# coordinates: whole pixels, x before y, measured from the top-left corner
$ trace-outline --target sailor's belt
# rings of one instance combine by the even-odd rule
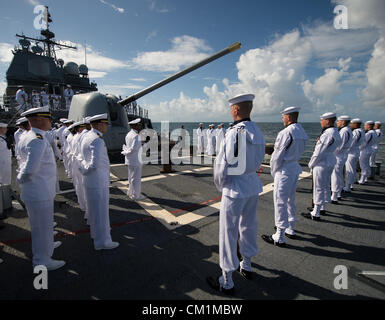
[[[100,122],[104,123],[108,123],[108,120],[100,120]]]

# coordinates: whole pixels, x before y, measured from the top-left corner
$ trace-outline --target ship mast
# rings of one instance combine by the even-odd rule
[[[51,16],[48,10],[48,6],[45,6],[45,11],[43,15],[43,20],[46,26],[46,29],[41,30],[41,35],[45,38],[33,38],[22,35],[20,35],[16,34],[16,36],[23,39],[30,40],[38,42],[42,42],[44,45],[44,55],[48,57],[53,58],[56,62],[57,60],[56,55],[55,46],[61,49],[67,48],[68,49],[77,49],[76,47],[62,44],[54,41],[55,35],[52,31],[49,30],[49,24],[53,22],[51,18]]]

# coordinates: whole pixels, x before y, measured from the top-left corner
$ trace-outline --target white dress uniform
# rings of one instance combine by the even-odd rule
[[[334,152],[342,142],[337,128],[333,127],[324,129],[316,144],[314,152],[308,165],[312,171],[313,177],[313,194],[314,208],[310,215],[319,218],[320,216],[320,210],[325,210],[325,204],[331,201],[330,194],[330,185],[332,172],[336,163],[336,159]],[[331,118],[334,116],[327,116]]]
[[[15,149],[15,154],[18,164],[19,162],[19,147],[18,149],[20,139],[21,137],[25,132],[25,130],[21,128],[20,128],[14,133]],[[17,123],[16,124],[17,126]]]
[[[204,149],[205,141],[206,130],[202,128],[199,128],[196,130],[197,134],[197,154],[199,155],[203,153],[204,153]]]
[[[270,160],[271,174],[274,179],[274,201],[275,223],[276,227],[284,231],[285,229],[287,234],[291,235],[295,234],[294,228],[296,219],[296,192],[299,174],[302,173],[302,169],[298,162],[301,158],[304,152],[308,138],[306,133],[301,124],[293,123],[288,126],[279,133],[276,139],[273,153]],[[284,243],[284,234],[277,229],[277,233],[272,236],[274,241]],[[300,108],[296,108],[293,112],[297,112]]]
[[[5,136],[0,136],[0,185],[11,185],[12,169],[12,163],[11,161],[12,153],[11,149],[8,149],[8,147]]]
[[[56,177],[56,165],[52,149],[45,135],[45,131],[40,130],[36,128],[33,128],[26,133],[21,143],[20,150],[21,155],[25,160],[20,169],[17,179],[21,189],[21,198],[26,205],[31,227],[33,262],[33,266],[40,265],[44,265],[48,267],[52,262],[51,258],[54,250],[53,220]]]
[[[350,192],[354,183],[357,181],[357,165],[360,155],[360,147],[363,142],[365,137],[365,133],[362,128],[358,128],[353,130],[353,134],[352,143],[350,148],[348,152],[348,157],[346,163],[346,178],[344,191]],[[352,122],[355,120],[359,119],[353,119]]]
[[[370,164],[370,157],[372,153],[372,148],[376,141],[376,134],[374,130],[369,130],[369,131],[365,133],[365,136],[363,144],[361,145],[360,156],[359,161],[360,159],[361,174],[359,182],[360,184],[364,184],[368,181],[367,180],[371,173]]]
[[[210,128],[206,130],[207,140],[206,154],[209,156],[213,156],[215,153],[215,143],[216,145],[215,136],[215,130],[212,128]]]
[[[248,120],[236,122],[233,128],[227,133],[221,149],[214,163],[214,182],[217,188],[222,194],[219,223],[219,253],[220,265],[223,275],[219,279],[220,284],[226,289],[230,289],[234,286],[232,280],[231,273],[239,267],[239,260],[237,254],[237,243],[239,234],[240,251],[243,258],[240,267],[244,270],[251,271],[251,258],[257,254],[257,212],[258,196],[262,189],[262,184],[257,173],[264,158],[265,152],[265,140],[263,134],[255,123]],[[254,95],[245,95],[228,100],[234,105],[237,100]],[[238,144],[238,132],[241,137]],[[242,101],[252,101],[252,98]],[[226,277],[229,272],[231,277]]]
[[[71,149],[69,158],[70,158],[72,174],[72,179],[75,190],[80,208],[84,212],[86,211],[86,207],[85,190],[82,186],[82,175],[79,168],[81,164],[82,158],[80,154],[80,146],[79,144],[81,136],[81,133],[76,133],[73,138],[71,142]],[[74,127],[83,123],[79,122],[74,124]]]
[[[376,164],[376,157],[379,147],[379,145],[382,139],[383,135],[381,129],[377,129],[375,130],[374,130],[376,134],[376,140],[372,147],[372,152],[370,158],[370,166],[373,167],[377,167]],[[376,122],[376,124],[381,124],[380,122]]]
[[[71,102],[74,95],[74,93],[72,89],[70,88],[68,88],[64,90],[64,96],[66,103],[66,110],[69,110],[70,108]]]
[[[336,157],[336,164],[333,170],[331,177],[331,181],[332,201],[338,201],[338,199],[341,195],[341,192],[344,186],[344,167],[348,157],[348,152],[351,146],[353,140],[352,139],[353,134],[349,126],[345,126],[339,130],[339,133],[342,141],[340,145],[335,151],[334,153]],[[339,117],[338,120],[346,120]]]
[[[32,93],[31,99],[32,107],[35,108],[41,107],[40,94],[36,93],[34,93],[33,95]]]
[[[225,137],[226,131],[224,128],[218,128],[216,132],[216,154],[218,154],[220,150],[221,143],[222,143]]]
[[[80,187],[82,190],[80,191],[81,193],[84,197],[84,202],[85,212],[84,219],[86,219],[88,224],[89,224],[88,219],[89,221],[89,212],[86,199],[86,194],[84,180],[84,176],[81,171],[79,171],[80,173],[80,182],[79,180]],[[77,160],[80,165],[83,160],[81,150],[81,145],[83,141],[87,134],[87,133],[91,132],[89,130],[85,129],[80,133],[79,142],[78,140],[79,149],[77,155]]]
[[[83,160],[80,165],[80,170],[84,177],[85,194],[90,217],[91,236],[94,241],[94,246],[97,251],[113,244],[110,233],[109,204],[110,165],[106,146],[101,133],[97,130],[93,128],[87,134],[82,141],[81,148],[81,156]]]
[[[145,198],[141,193],[142,164],[141,156],[142,150],[142,145],[137,131],[132,128],[126,136],[125,141],[125,145],[123,145],[123,149],[122,154],[125,155],[125,163],[128,167],[128,188],[127,195],[133,200],[139,200]],[[141,119],[136,119],[137,122],[133,121],[129,123],[131,124],[139,123]]]
[[[45,106],[49,106],[49,93],[48,95],[45,91],[41,91],[41,93],[40,94],[43,107]]]
[[[19,106],[18,105],[19,112],[21,112],[25,111],[28,107],[28,94],[22,89],[18,89],[20,90],[17,90],[15,99]]]

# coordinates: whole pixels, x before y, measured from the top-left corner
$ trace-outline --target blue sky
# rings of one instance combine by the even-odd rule
[[[128,96],[237,41],[242,42],[242,49],[228,55],[140,99],[137,103],[149,109],[153,121],[167,120],[176,121],[229,121],[227,99],[232,95],[245,92],[255,93],[253,118],[259,121],[280,121],[279,110],[289,105],[298,105],[303,108],[303,121],[318,121],[319,115],[326,111],[333,111],[357,117],[385,120],[384,72],[385,32],[385,2],[381,0],[362,1],[358,0],[300,0],[296,1],[278,0],[263,1],[251,0],[194,0],[132,0],[128,1],[112,0],[59,1],[55,0],[17,0],[10,2],[1,1],[0,28],[0,91],[5,87],[5,72],[12,57],[10,50],[18,42],[14,34],[23,32],[27,35],[38,36],[38,31],[33,28],[35,4],[48,5],[54,21],[51,27],[58,40],[70,41],[80,49],[76,52],[69,49],[58,54],[66,61],[84,62],[84,43],[87,42],[87,59],[91,77],[96,81],[101,92]],[[333,9],[338,4],[344,4],[349,10],[349,30],[336,30],[333,26]]]

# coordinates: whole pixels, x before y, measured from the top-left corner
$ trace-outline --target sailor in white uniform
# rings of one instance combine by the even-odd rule
[[[360,147],[363,142],[365,137],[365,133],[361,127],[362,121],[358,118],[352,120],[350,125],[352,132],[353,137],[352,138],[352,143],[350,148],[348,152],[348,157],[346,163],[346,176],[345,183],[344,192],[351,193],[353,188],[353,184],[357,181],[357,165],[360,155]]]
[[[141,156],[142,150],[142,144],[139,136],[139,132],[141,128],[141,119],[139,118],[129,122],[131,129],[127,135],[126,134],[125,142],[122,153],[125,157],[125,163],[128,167],[128,187],[127,196],[132,200],[142,200],[147,197],[141,194],[142,165],[142,160]]]
[[[10,186],[11,184],[12,170],[12,164],[11,160],[12,158],[12,154],[11,147],[7,141],[6,137],[7,129],[8,131],[8,126],[6,123],[0,122],[0,185]]]
[[[344,167],[348,157],[348,152],[351,146],[353,140],[352,139],[353,135],[349,125],[351,118],[347,115],[338,117],[337,121],[337,125],[340,136],[342,141],[339,147],[335,151],[334,153],[336,157],[336,164],[332,173],[331,180],[331,188],[332,194],[331,199],[333,204],[338,204],[338,201],[341,197],[341,193],[344,187]]]
[[[21,86],[18,86],[18,90],[17,90],[15,99],[18,104],[18,111],[21,112],[22,112],[28,109],[28,95],[25,91],[23,86],[19,85]]]
[[[48,107],[32,108],[21,115],[27,117],[31,125],[31,130],[26,133],[21,143],[20,150],[21,157],[25,158],[25,161],[21,167],[16,179],[21,189],[21,198],[24,202],[26,206],[29,218],[31,228],[32,248],[33,258],[32,260],[33,266],[41,265],[45,266],[48,270],[55,270],[65,265],[64,261],[53,260],[52,257],[54,249],[61,245],[60,241],[54,243],[54,233],[53,226],[55,189],[56,179],[56,165],[52,149],[45,136],[47,131],[51,128],[51,115]]]
[[[81,211],[86,212],[86,207],[85,190],[82,186],[82,175],[79,169],[83,159],[80,154],[80,146],[79,142],[83,132],[86,128],[84,120],[73,123],[73,127],[75,134],[70,144],[68,157],[70,162],[71,174],[73,183],[78,200],[79,206]]]
[[[200,123],[199,126],[200,127],[196,130],[197,134],[197,155],[201,155],[204,154],[204,149],[205,141],[206,131],[203,127],[203,123]]]
[[[32,90],[31,103],[33,108],[36,108],[41,107],[40,95],[36,90]]]
[[[49,102],[50,98],[49,94],[47,93],[45,88],[43,87],[41,90],[40,94],[41,100],[43,107],[45,106],[49,106]]]
[[[30,126],[27,118],[26,117],[22,117],[16,121],[16,126],[20,127],[19,128],[14,134],[15,146],[15,154],[17,161],[18,165],[18,169],[20,166],[20,156],[19,147],[20,141],[24,134],[26,132],[30,130]]]
[[[230,129],[231,131],[231,127],[232,128],[234,124],[233,123],[229,123],[229,126],[226,130],[226,134]]]
[[[274,149],[270,162],[271,170],[271,174],[274,179],[274,206],[276,233],[271,236],[263,235],[262,238],[267,242],[279,246],[285,246],[285,233],[290,239],[295,239],[296,205],[296,191],[298,183],[298,176],[302,173],[302,169],[298,162],[301,158],[304,152],[308,138],[306,133],[301,124],[297,123],[300,109],[299,107],[289,107],[281,112],[282,116],[282,120],[285,127],[278,135],[275,142]]]
[[[215,131],[214,126],[215,125],[211,124],[206,132],[207,138],[207,142],[206,153],[208,156],[212,156],[215,155],[215,147],[216,143],[215,138]]]
[[[331,175],[336,163],[336,157],[333,152],[338,148],[342,141],[337,128],[334,127],[336,119],[336,114],[330,112],[322,115],[320,123],[323,130],[317,141],[314,152],[308,165],[312,172],[313,176],[313,195],[314,207],[310,214],[308,213],[301,214],[306,218],[318,221],[320,220],[321,209],[324,213],[326,204],[331,201],[330,196],[330,191]]]
[[[373,129],[374,125],[374,121],[367,121],[364,126],[365,132],[365,138],[363,144],[361,145],[360,156],[360,160],[361,173],[360,180],[357,182],[362,185],[366,183],[368,178],[371,174],[370,161],[370,157],[372,153],[373,146],[376,142],[377,133]]]
[[[254,94],[246,94],[229,99],[231,114],[235,122],[233,127],[226,135],[225,140],[214,164],[214,181],[217,188],[222,193],[222,197],[219,217],[219,257],[222,274],[219,278],[208,277],[207,282],[212,288],[230,295],[234,293],[234,286],[232,274],[238,267],[241,274],[248,279],[252,278],[251,258],[257,254],[257,212],[258,196],[262,189],[262,185],[257,173],[264,158],[265,152],[265,140],[263,135],[256,124],[250,120],[250,115],[253,105]],[[237,255],[237,247],[238,235],[242,258],[241,265]]]
[[[219,153],[221,144],[225,138],[226,131],[223,126],[225,125],[221,124],[219,124],[217,129],[216,132],[216,154],[218,154]]]
[[[377,167],[376,162],[376,157],[379,147],[379,145],[382,139],[383,135],[383,134],[380,128],[381,128],[382,123],[378,121],[376,121],[373,130],[375,131],[376,135],[376,140],[372,147],[372,153],[370,157],[370,166],[373,167]]]
[[[92,128],[83,139],[80,147],[82,160],[80,164],[80,170],[83,175],[86,199],[90,217],[91,238],[93,238],[95,250],[105,250],[117,248],[120,244],[112,241],[110,232],[109,205],[110,166],[106,145],[102,137],[108,130],[108,114],[101,114],[93,116],[89,119],[91,124]]]
[[[64,127],[60,133],[59,134],[59,142],[60,140],[62,158],[64,167],[68,177],[71,178],[72,176],[72,171],[70,167],[71,164],[69,159],[70,147],[69,143],[68,138],[71,134],[71,132],[70,128],[73,129],[74,120],[68,119],[63,122]]]
[[[67,85],[67,87],[64,91],[64,96],[66,104],[66,110],[68,111],[70,108],[70,104],[71,106],[72,99],[74,95],[74,91],[72,89],[70,85]]]

